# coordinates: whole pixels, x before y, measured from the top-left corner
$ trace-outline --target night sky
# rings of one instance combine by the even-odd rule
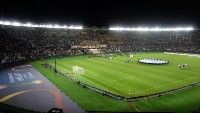
[[[22,22],[31,22],[39,24],[41,23],[64,24],[69,25],[73,24],[75,25],[79,24],[85,26],[89,26],[106,27],[119,25],[124,26],[185,26],[200,26],[200,13],[198,13],[198,9],[200,9],[197,2],[199,0],[187,0],[187,2],[182,0],[176,1],[178,0],[117,0],[64,0],[4,0],[0,0],[1,6],[1,12],[3,11],[4,20],[16,20]]]

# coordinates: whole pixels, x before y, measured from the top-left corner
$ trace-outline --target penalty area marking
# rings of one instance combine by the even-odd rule
[[[84,76],[87,76],[95,80],[107,85],[108,86],[109,86],[122,92],[126,94],[130,94],[126,92],[121,90],[122,89],[119,89],[110,85],[106,83],[96,79],[90,76],[86,75]],[[117,91],[116,93],[118,94]]]
[[[111,71],[114,71],[122,74],[127,75],[130,77],[136,77],[134,76],[120,71],[116,71],[118,70],[114,68],[109,68],[113,70]],[[99,67],[103,67],[95,64],[93,64],[89,62],[86,63],[88,63]],[[100,64],[102,64],[101,62]]]
[[[116,82],[122,80],[133,78],[136,76],[129,76],[131,77],[127,77],[116,80],[111,80],[107,82]]]

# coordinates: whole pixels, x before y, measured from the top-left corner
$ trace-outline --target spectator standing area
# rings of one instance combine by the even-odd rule
[[[26,109],[42,112],[47,112],[51,109],[54,108],[58,108],[63,109],[63,113],[84,113],[84,110],[82,109],[68,97],[66,96],[57,88],[44,77],[36,70],[30,65],[21,65],[14,67],[5,69],[0,71],[0,102],[3,102],[7,104]]]

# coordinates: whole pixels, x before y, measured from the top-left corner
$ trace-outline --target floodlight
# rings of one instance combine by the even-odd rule
[[[125,30],[127,29],[122,27],[120,28],[118,29],[120,30]]]
[[[137,29],[133,28],[125,28],[125,30],[130,31],[135,31]]]
[[[119,30],[119,27],[112,27],[110,28],[108,29],[110,30]]]
[[[163,28],[162,31],[171,31],[173,29],[169,28]]]
[[[124,31],[190,31],[194,29],[191,27],[185,27],[187,28],[182,27],[170,28],[157,28],[159,27],[151,28],[144,28],[140,27],[136,28],[131,28],[117,27],[110,27],[109,30]]]
[[[23,24],[23,26],[28,27],[32,27],[32,24],[30,23],[25,23],[27,24]]]
[[[45,27],[45,25],[38,25],[38,27]]]
[[[3,24],[6,25],[11,25],[11,22],[9,21],[4,21]]]
[[[40,27],[36,24],[34,25],[31,26],[33,27]]]
[[[65,29],[66,28],[68,27],[66,26],[61,26],[61,28]]]
[[[110,30],[115,30],[115,29],[111,27],[111,28],[108,29]]]
[[[157,28],[150,28],[149,31],[163,31],[163,29],[161,28],[155,27]]]
[[[17,22],[13,22],[12,25],[15,26],[21,26],[21,23]]]
[[[193,30],[193,28],[192,27],[188,27],[184,29],[187,31]]]
[[[73,28],[75,29],[82,29],[82,26],[77,26],[75,27]]]
[[[189,27],[188,30],[193,30],[193,28],[191,27]]]
[[[128,31],[132,29],[130,28],[125,28],[125,30],[129,30]]]
[[[46,25],[46,28],[52,28],[52,25]]]
[[[0,21],[0,24],[3,24],[3,21]]]
[[[56,29],[61,28],[63,28],[59,25],[55,25],[51,27],[54,28],[58,28]]]
[[[74,26],[70,26],[67,28],[72,29],[74,28]]]
[[[150,29],[146,28],[136,28],[136,31],[148,31]]]

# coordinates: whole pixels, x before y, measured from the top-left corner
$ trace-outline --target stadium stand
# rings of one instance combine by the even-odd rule
[[[0,57],[1,67],[5,65],[15,64],[15,62],[20,62],[32,60],[45,57],[64,55],[70,55],[83,54],[85,50],[88,46],[84,48],[82,46],[88,45],[98,45],[107,44],[106,48],[98,51],[111,52],[116,52],[121,51],[125,52],[138,51],[152,51],[175,52],[196,53],[200,53],[200,32],[196,30],[187,32],[188,31],[172,32],[174,31],[164,32],[125,32],[105,31],[104,35],[97,31],[91,30],[70,30],[52,29],[38,28],[16,27],[11,27],[7,26],[0,29],[0,47],[1,45],[0,53]],[[72,48],[72,46],[80,46],[81,44],[81,47],[76,48]]]

